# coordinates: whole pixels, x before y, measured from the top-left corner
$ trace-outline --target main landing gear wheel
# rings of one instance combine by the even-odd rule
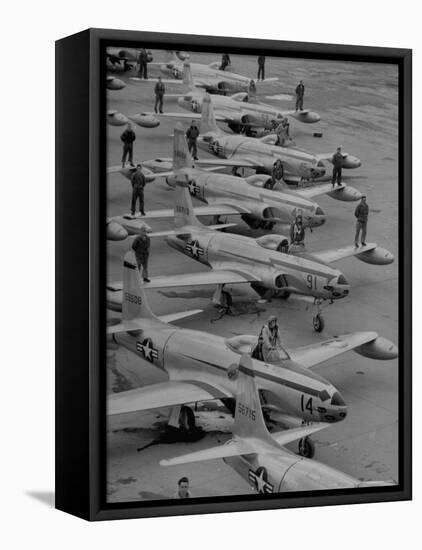
[[[195,428],[195,418],[194,413],[190,407],[186,406],[182,406],[180,411],[179,418],[179,429],[186,432],[193,432]]]
[[[322,315],[318,313],[318,314],[313,317],[313,327],[316,332],[322,332],[324,329],[325,323],[324,319]]]
[[[315,453],[315,446],[312,440],[307,436],[307,437],[299,439],[298,448],[299,455],[310,459],[314,457]]]

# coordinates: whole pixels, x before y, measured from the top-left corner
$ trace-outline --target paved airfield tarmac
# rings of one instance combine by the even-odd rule
[[[337,146],[362,160],[362,167],[345,172],[345,182],[366,193],[370,211],[367,240],[398,254],[398,95],[396,67],[388,65],[267,58],[266,75],[279,77],[280,81],[258,85],[258,98],[290,110],[294,105],[294,88],[301,78],[306,88],[304,106],[321,114],[321,123],[306,126],[291,119],[291,133],[298,147],[317,153],[334,152]],[[388,266],[372,266],[351,258],[336,263],[352,285],[350,297],[324,309],[325,331],[318,335],[312,328],[312,311],[299,302],[274,299],[270,304],[256,304],[257,295],[245,286],[233,287],[235,316],[213,322],[218,315],[210,300],[213,289],[204,287],[148,291],[148,297],[154,313],[161,314],[196,308],[204,309],[200,315],[179,322],[180,326],[206,331],[228,337],[243,333],[258,334],[262,324],[270,314],[277,314],[283,340],[287,348],[318,342],[337,334],[365,330],[374,331],[398,344],[398,262]],[[200,404],[196,413],[198,423],[207,434],[196,443],[168,443],[159,441],[170,411],[159,410],[110,418],[108,430],[108,498],[110,502],[171,498],[176,491],[178,478],[188,475],[193,496],[249,494],[253,492],[249,485],[220,460],[166,468],[159,466],[159,460],[222,443],[230,437],[231,417],[221,405]],[[374,361],[349,352],[314,369],[338,388],[348,404],[349,412],[346,420],[315,434],[316,459],[363,480],[398,480],[398,361]],[[328,216],[326,224],[305,236],[310,252],[353,244],[355,203],[343,203],[324,196],[316,199]],[[121,391],[165,380],[165,376],[149,364],[113,343],[107,347],[108,391]],[[128,115],[153,110],[153,83],[138,84],[128,79],[128,75],[116,75],[127,83],[121,91],[108,91],[108,107]],[[171,136],[175,121],[166,118],[157,129],[147,129],[136,126],[135,160],[172,156]],[[150,276],[200,271],[207,269],[168,247],[163,238],[151,243]],[[120,215],[130,211],[131,184],[118,173],[107,177],[108,216]],[[146,210],[173,206],[173,192],[162,179],[156,179],[145,191]],[[130,245],[129,241],[108,243],[108,281],[121,280],[123,255]],[[120,128],[108,126],[108,165],[118,165],[121,159]],[[256,72],[256,57],[233,56],[232,63],[237,72],[254,77]],[[190,61],[206,63],[219,59],[219,55],[192,53]],[[164,111],[182,111],[174,99],[165,99]],[[171,221],[153,221],[149,224],[156,230],[171,227]],[[243,222],[236,231],[256,236]],[[166,85],[168,93],[178,93],[182,86]],[[164,52],[154,51],[154,60],[164,59]],[[323,132],[323,138],[313,138],[313,132]],[[118,318],[119,314],[110,312],[110,319]],[[280,227],[275,232],[286,233],[286,228]],[[150,75],[157,74],[151,67]]]

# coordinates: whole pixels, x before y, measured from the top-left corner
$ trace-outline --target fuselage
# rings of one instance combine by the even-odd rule
[[[322,225],[325,221],[324,213],[317,203],[296,195],[254,187],[242,178],[225,174],[218,174],[187,168],[179,171],[177,176],[167,178],[167,183],[174,189],[177,177],[185,176],[189,177],[189,191],[191,196],[208,204],[230,204],[248,211],[256,218],[262,220],[268,220],[277,219],[282,223],[290,224],[297,212],[301,211],[305,226],[316,227]]]
[[[289,452],[286,449],[279,453],[264,455],[252,455],[227,458],[223,460],[230,466],[258,492],[262,494],[268,494],[292,491],[309,491],[351,488],[359,487],[362,482],[338,470],[314,460],[311,460]]]
[[[183,228],[183,234],[167,236],[167,241],[170,246],[201,263],[215,269],[241,271],[254,276],[261,286],[269,290],[278,291],[286,291],[309,295],[319,299],[339,299],[348,295],[350,287],[341,271],[326,265],[308,259],[266,248],[256,240],[242,235],[214,232],[198,229],[194,226]]]
[[[266,173],[271,174],[275,163],[278,159],[282,162],[285,172],[292,175],[296,175],[306,180],[315,179],[324,175],[326,170],[321,164],[316,157],[308,153],[295,149],[269,145],[257,139],[236,135],[226,135],[216,132],[210,132],[198,138],[198,145],[201,149],[210,153],[219,158],[235,160],[238,156],[240,165],[242,165],[242,160],[247,160],[261,164],[260,169]]]
[[[118,333],[113,336],[114,340],[142,358],[167,372],[170,380],[194,380],[218,389],[233,398],[236,394],[236,381],[228,377],[227,373],[230,366],[239,364],[240,355],[230,346],[230,340],[204,332],[179,328],[149,318],[139,322],[145,324],[143,329],[126,333]],[[347,408],[337,389],[329,382],[290,359],[286,352],[283,358],[275,364],[253,360],[257,385],[266,406],[302,419],[307,422],[336,422],[344,419],[347,413]]]
[[[215,114],[221,112],[225,115],[232,118],[233,122],[239,124],[268,129],[274,129],[275,125],[283,118],[289,114],[289,111],[277,109],[270,105],[248,101],[248,93],[239,93],[236,99],[232,97],[220,95],[211,96],[211,101]],[[178,99],[178,104],[184,109],[193,113],[201,113],[203,100],[205,94],[200,90],[193,90]],[[308,112],[300,119],[306,122],[317,122],[321,119],[317,113]]]

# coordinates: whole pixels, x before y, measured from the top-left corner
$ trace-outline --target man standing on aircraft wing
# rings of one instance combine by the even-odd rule
[[[150,238],[147,233],[147,227],[145,224],[139,228],[140,233],[135,238],[132,244],[132,249],[134,250],[137,263],[139,270],[142,267],[143,280],[146,282],[150,282],[150,279],[148,277],[148,264],[150,245]]]
[[[136,135],[132,128],[131,123],[128,123],[125,131],[121,134],[120,138],[123,143],[122,167],[123,169],[125,166],[126,159],[128,156],[130,165],[133,166],[133,143],[136,139]]]
[[[222,60],[219,70],[223,71],[229,66],[231,62],[229,54],[225,53],[222,56]]]
[[[136,210],[136,203],[139,198],[139,207],[141,215],[145,215],[144,206],[144,189],[146,182],[145,176],[142,171],[142,165],[137,163],[136,172],[131,176],[132,190],[131,213],[134,217]]]
[[[265,78],[265,56],[259,56],[258,59],[258,68],[257,79],[259,82],[260,78],[263,82]]]
[[[369,210],[368,204],[366,202],[366,197],[367,196],[363,195],[360,202],[355,209],[356,225],[355,243],[355,247],[359,247],[359,235],[361,231],[361,244],[365,246],[366,242],[367,223]]]
[[[148,54],[145,48],[142,48],[140,52],[138,57],[139,71],[139,77],[141,78],[148,79],[147,71],[148,55]]]
[[[302,79],[299,84],[297,86],[295,90],[296,96],[296,111],[301,110],[303,110],[303,104],[304,94],[305,88]]]
[[[157,113],[163,113],[163,100],[165,92],[165,86],[161,79],[161,76],[158,76],[158,80],[154,87],[155,99],[154,112]]]
[[[334,187],[337,180],[337,185],[341,185],[342,170],[344,162],[343,156],[341,152],[341,147],[338,147],[336,153],[333,155],[331,160],[333,165],[332,178],[332,186]]]
[[[196,120],[192,120],[191,126],[187,129],[186,135],[188,143],[189,152],[190,152],[194,160],[198,160],[197,153],[197,141],[199,134],[199,130],[195,121]]]

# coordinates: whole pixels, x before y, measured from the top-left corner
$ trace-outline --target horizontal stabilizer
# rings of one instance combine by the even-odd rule
[[[220,459],[247,454],[255,453],[254,448],[245,442],[239,441],[236,442],[232,441],[224,445],[213,447],[199,451],[190,453],[170,459],[164,459],[160,461],[160,465],[165,466],[170,466],[208,460]]]
[[[113,325],[107,327],[107,335],[115,334],[132,331],[145,329],[145,323],[140,323],[135,320],[127,321]],[[170,323],[189,317],[196,315],[202,312],[202,309],[193,309],[191,310],[158,316],[157,317],[160,321],[166,323]]]

